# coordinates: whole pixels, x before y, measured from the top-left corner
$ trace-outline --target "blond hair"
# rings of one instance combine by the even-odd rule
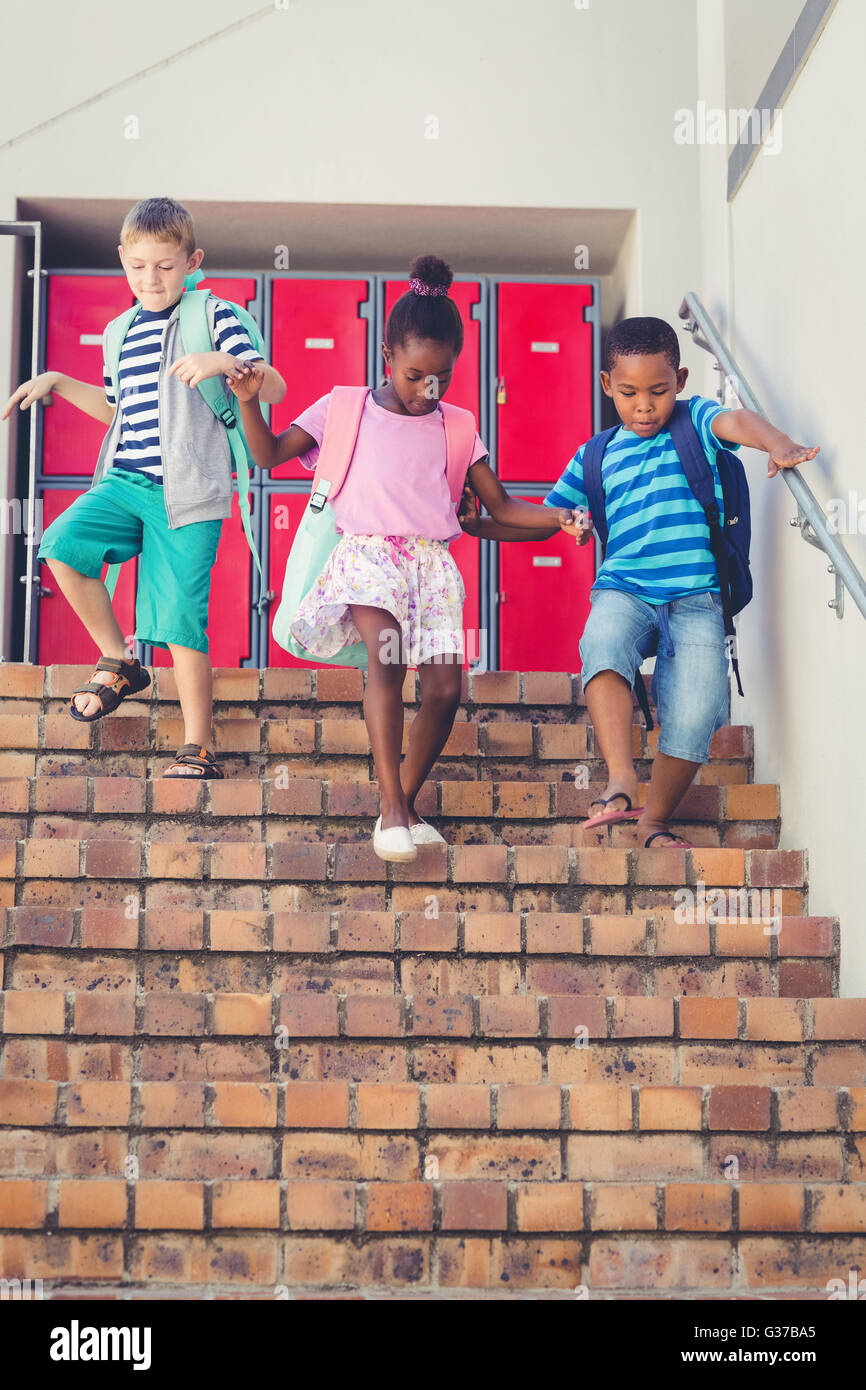
[[[137,202],[126,215],[120,233],[120,240],[124,248],[145,237],[157,240],[170,240],[176,242],[189,257],[196,248],[195,231],[192,216],[181,204],[170,198],[149,198]]]

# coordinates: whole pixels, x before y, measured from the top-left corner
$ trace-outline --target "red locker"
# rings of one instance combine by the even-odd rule
[[[478,282],[464,281],[454,281],[449,292],[460,312],[464,327],[464,346],[457,363],[446,398],[448,402],[472,411],[477,423],[480,417],[480,346],[481,322],[471,317],[471,308],[481,300],[481,287]],[[385,283],[385,321],[394,303],[409,287],[409,280],[391,281]]]
[[[500,479],[527,482],[558,478],[574,452],[592,434],[593,360],[593,323],[584,322],[584,309],[593,303],[593,288],[589,285],[561,283],[500,282],[497,287],[497,468]]]
[[[274,279],[270,284],[271,304],[271,362],[288,384],[286,398],[271,410],[271,428],[278,434],[288,428],[293,418],[336,385],[365,385],[367,380],[367,321],[359,316],[359,308],[369,299],[370,289],[368,280],[290,279]],[[310,475],[297,460],[292,460],[271,471],[271,476],[277,478],[305,478]]]
[[[42,562],[38,567],[42,591],[39,603],[38,654],[36,659],[39,664],[78,664],[96,660],[100,654],[95,644],[59,589],[57,582],[47,565]],[[131,650],[135,620],[134,616],[137,558],[122,565],[113,600],[114,610]],[[82,489],[52,489],[44,489],[42,496],[42,526],[43,530],[81,494]],[[105,566],[103,572],[103,579],[109,567]]]
[[[235,492],[232,498],[232,516],[224,520],[211,581],[208,628],[209,654],[213,667],[239,668],[251,655],[251,586],[253,561],[240,519],[238,496]],[[153,652],[153,666],[172,665],[169,650],[154,647]],[[258,494],[251,492],[250,503],[254,518]]]
[[[502,670],[528,670],[577,672],[581,669],[578,644],[590,610],[590,591],[594,577],[594,547],[591,541],[580,548],[572,537],[561,533],[547,540],[499,543],[499,665]],[[537,496],[525,500],[539,502]]]
[[[251,307],[256,297],[257,283],[253,277],[229,277],[225,276],[211,277],[206,275],[204,280],[200,281],[196,288],[203,290],[209,290],[217,297],[239,305],[253,312]]]
[[[268,588],[276,595],[270,606],[269,639],[267,662],[270,666],[313,667],[322,664],[296,658],[282,648],[274,641],[272,633],[273,617],[279,604],[286,563],[293,539],[308,499],[308,493],[286,493],[269,494],[269,541]],[[461,534],[450,546],[463,578],[466,594],[463,617],[465,661],[466,669],[486,651],[479,633],[479,566],[480,544],[477,538]]]
[[[47,276],[46,369],[61,371],[73,377],[101,387],[103,382],[102,333],[107,323],[135,302],[124,275],[51,275]],[[92,476],[107,426],[83,413],[57,395],[53,395],[43,414],[42,472],[48,476]]]

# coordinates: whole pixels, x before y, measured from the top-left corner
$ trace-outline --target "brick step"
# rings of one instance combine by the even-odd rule
[[[79,1080],[35,1079],[8,1075],[0,1078],[0,1135],[12,1128],[63,1132],[91,1128],[150,1130],[285,1130],[361,1132],[376,1131],[567,1132],[625,1134],[671,1132],[759,1134],[776,1144],[805,1135],[866,1135],[866,1086],[771,1086],[736,1084],[666,1086],[649,1084],[469,1083],[331,1081],[149,1080]],[[866,1164],[866,1141],[856,1139],[843,1157],[853,1169]]]
[[[158,838],[260,840],[285,838],[369,841],[372,820],[379,814],[379,795],[376,783],[299,777],[269,780],[240,779],[203,783],[133,778],[42,774],[37,777],[0,779],[0,839],[48,838],[143,838],[148,833]],[[573,782],[483,780],[429,782],[419,796],[416,808],[454,843],[538,843],[568,845],[627,845],[634,842],[634,825],[626,823],[584,831],[591,801],[602,793],[603,782],[580,788]],[[701,847],[776,848],[779,836],[778,788],[774,785],[693,785],[684,797],[672,826]],[[638,805],[647,792],[643,785]]]
[[[764,1296],[785,1301],[827,1300],[828,1296],[856,1298],[857,1277],[866,1260],[864,1236],[684,1233],[487,1235],[476,1232],[406,1235],[372,1232],[360,1241],[352,1230],[337,1234],[221,1231],[218,1236],[191,1233],[133,1234],[116,1231],[68,1233],[63,1239],[63,1273],[58,1272],[58,1233],[22,1232],[0,1237],[0,1260],[5,1268],[26,1269],[28,1279],[43,1279],[53,1298],[226,1298],[273,1300],[277,1297],[336,1300],[419,1299],[484,1301],[494,1298],[545,1300],[656,1298],[746,1300]]]
[[[358,993],[212,991],[150,988],[139,992],[133,983],[118,989],[51,990],[36,970],[29,975],[21,970],[21,983],[0,993],[5,1038],[18,1035],[174,1037],[184,1039],[281,1036],[288,1039],[361,1039],[417,1042],[424,1039],[515,1040],[582,1038],[583,1049],[592,1040],[738,1041],[743,1045],[848,1042],[861,1045],[866,1056],[866,999],[671,996],[667,997],[610,996],[583,994],[418,995]]]
[[[36,716],[10,715],[3,706],[4,753],[0,757],[0,777],[91,774],[159,778],[184,740],[181,718],[137,718],[122,710],[93,726],[74,722],[64,711],[46,714],[40,731]],[[364,720],[356,717],[335,720],[267,718],[250,713],[249,717],[213,720],[213,745],[221,756],[226,777],[235,780],[282,775],[370,781],[374,771]],[[457,718],[443,752],[431,773],[431,780],[574,780],[576,775],[592,782],[604,780],[605,768],[591,728],[583,724],[551,725],[501,721],[484,724],[475,719]],[[701,768],[697,778],[700,785],[745,784],[752,780],[751,728],[727,725],[713,737],[709,763]],[[639,780],[649,780],[657,734],[634,725],[632,751]],[[407,745],[412,720],[407,716],[402,749]]]
[[[572,1180],[525,1182],[504,1179],[388,1181],[263,1179],[219,1180],[72,1178],[0,1180],[0,1225],[8,1231],[37,1229],[50,1222],[53,1229],[111,1230],[126,1224],[132,1231],[251,1230],[381,1233],[431,1232],[506,1233],[623,1232],[781,1232],[866,1234],[866,1183],[740,1182],[613,1182]]]

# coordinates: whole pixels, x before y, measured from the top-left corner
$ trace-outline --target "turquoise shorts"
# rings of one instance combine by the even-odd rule
[[[37,559],[58,559],[85,576],[100,577],[104,564],[120,563],[140,554],[135,615],[135,640],[161,648],[174,644],[208,653],[207,629],[210,582],[223,520],[198,521],[171,530],[167,524],[163,486],[143,474],[111,467],[101,481],[77,498],[43,533]]]

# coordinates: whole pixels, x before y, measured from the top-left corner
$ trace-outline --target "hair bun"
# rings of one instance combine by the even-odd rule
[[[432,255],[422,255],[417,257],[412,261],[409,272],[409,279],[418,280],[431,289],[437,290],[443,295],[447,292],[453,281],[453,274],[450,267],[439,257]]]

